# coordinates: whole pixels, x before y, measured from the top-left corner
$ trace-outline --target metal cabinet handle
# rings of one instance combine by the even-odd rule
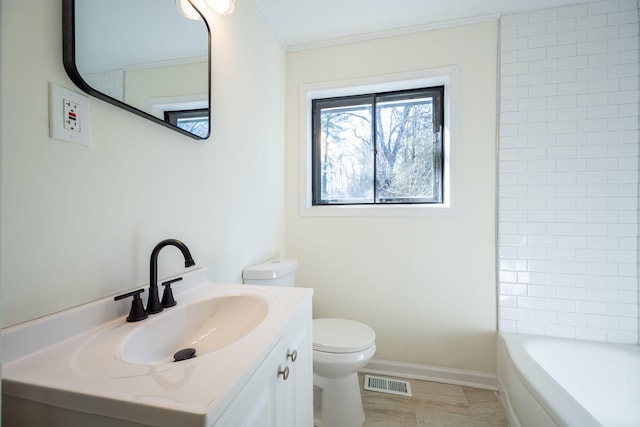
[[[289,370],[288,366],[285,366],[284,370],[279,370],[278,373],[278,377],[282,375],[284,381],[286,381],[288,379],[289,375]]]
[[[297,359],[297,350],[293,350],[287,354],[287,358],[291,359],[292,363],[295,363]]]

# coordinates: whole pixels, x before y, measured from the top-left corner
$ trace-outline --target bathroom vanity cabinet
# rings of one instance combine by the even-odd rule
[[[109,427],[233,427],[242,426],[313,427],[313,390],[311,320],[312,289],[210,284],[205,268],[184,274],[180,290],[176,297],[184,312],[170,310],[133,324],[123,321],[128,308],[125,303],[115,311],[113,299],[106,299],[3,331],[2,425],[14,427],[87,425]],[[132,363],[123,356],[122,349],[127,340],[153,328],[140,329],[140,325],[165,324],[170,319],[171,330],[178,328],[178,320],[190,318],[205,303],[220,301],[250,301],[253,297],[263,301],[267,311],[266,318],[241,337],[219,349],[200,348],[196,358],[175,363],[151,360]],[[229,328],[227,315],[220,320],[220,326]],[[242,317],[252,317],[253,311],[243,310]],[[243,308],[232,306],[234,314]],[[209,333],[215,333],[215,328],[206,327]]]
[[[288,324],[282,337],[237,396],[213,426],[220,427],[243,426],[250,427],[311,427],[313,423],[312,348],[311,339],[311,318],[304,311],[293,318]]]

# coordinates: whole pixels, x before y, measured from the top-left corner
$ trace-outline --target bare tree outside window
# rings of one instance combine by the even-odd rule
[[[374,159],[371,134],[372,110],[371,106],[366,104],[341,107],[328,108],[322,111],[320,144],[321,190],[322,198],[328,200],[340,200],[353,203],[373,201],[373,195]]]
[[[209,109],[203,109],[180,110],[172,111],[165,111],[164,116],[164,120],[180,128],[203,138],[207,138],[209,134]]]
[[[313,100],[314,143],[313,152],[313,200],[315,205],[330,204],[427,203],[442,203],[442,144],[441,125],[443,121],[443,100],[444,88],[440,87],[359,96]]]

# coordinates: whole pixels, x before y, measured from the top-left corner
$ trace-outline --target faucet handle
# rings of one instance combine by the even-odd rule
[[[161,304],[165,308],[171,307],[176,305],[177,303],[173,296],[171,285],[176,282],[183,280],[182,276],[162,283],[162,286],[164,286],[164,290]]]
[[[144,289],[140,289],[135,291],[130,292],[120,295],[114,297],[114,300],[117,301],[128,297],[133,296],[130,312],[126,319],[129,322],[134,322],[146,319],[148,315],[143,306],[142,300],[140,294],[144,292]]]

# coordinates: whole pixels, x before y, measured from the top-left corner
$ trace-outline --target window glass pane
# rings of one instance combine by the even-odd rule
[[[207,137],[209,133],[209,122],[208,117],[195,117],[191,118],[177,118],[177,126],[191,133],[199,136],[203,138]]]
[[[442,135],[444,86],[371,94],[313,100],[313,148],[312,152],[313,174],[312,188],[314,205],[331,204],[401,204],[442,203],[443,183],[443,148]]]
[[[207,138],[209,135],[209,109],[192,109],[188,110],[164,111],[164,120],[180,128],[203,138]]]
[[[319,143],[320,169],[319,173],[320,183],[320,196],[322,202],[347,203],[371,203],[373,199],[373,188],[374,160],[371,136],[372,107],[368,104],[325,108],[321,109],[320,118],[320,139]]]
[[[377,149],[376,166],[376,202],[395,202],[417,200],[433,201],[438,199],[438,166],[439,154],[436,149],[434,130],[434,106],[432,97],[422,97],[410,99],[381,101],[377,103],[376,114]]]

